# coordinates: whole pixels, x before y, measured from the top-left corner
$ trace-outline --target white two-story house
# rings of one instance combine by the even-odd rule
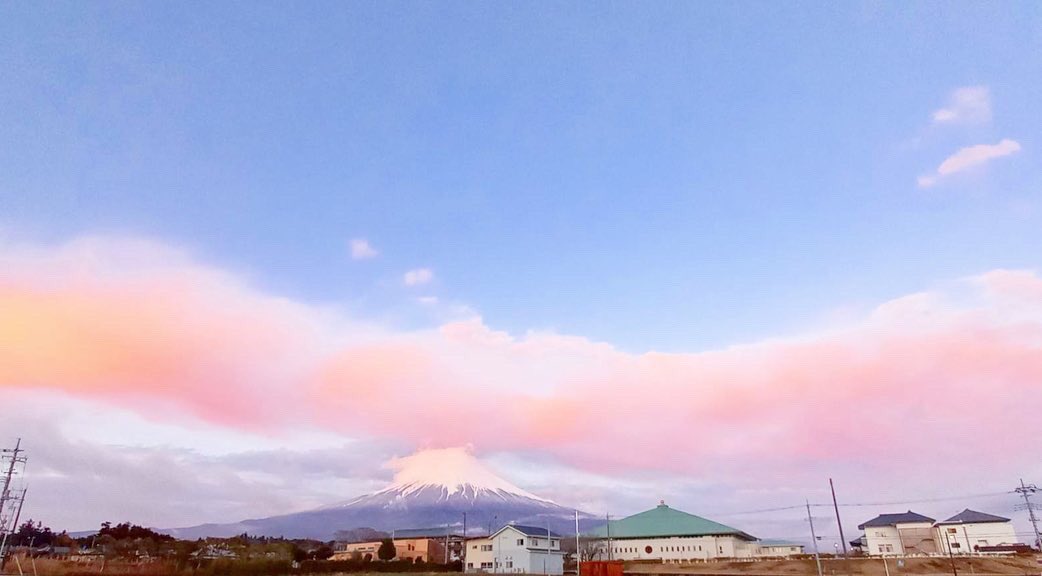
[[[996,547],[1015,545],[1019,543],[1015,530],[1010,519],[967,509],[936,525],[937,536],[945,552],[949,550],[954,554],[988,553]]]
[[[864,532],[863,543],[863,551],[870,555],[927,555],[940,553],[940,549],[937,544],[934,527],[934,519],[908,511],[904,513],[880,515],[858,526]]]
[[[562,575],[564,554],[561,549],[561,536],[545,528],[511,524],[503,527],[488,537],[466,540],[466,572],[473,572],[543,574]]]

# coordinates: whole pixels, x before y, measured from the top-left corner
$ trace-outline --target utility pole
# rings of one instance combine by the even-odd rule
[[[607,545],[607,552],[608,560],[611,561],[612,559],[612,544],[611,535],[610,514],[606,514],[606,523]]]
[[[574,511],[575,515],[575,532],[576,550],[575,554],[576,562],[576,576],[581,576],[581,571],[580,567],[581,563],[580,538],[579,522],[578,511]]]
[[[547,567],[550,554],[551,550],[551,533],[549,524],[549,520],[547,517],[546,523],[547,545],[547,551],[544,557],[544,574],[548,574]]]
[[[1019,487],[1014,490],[1022,496],[1025,502],[1025,506],[1028,512],[1030,521],[1033,527],[1035,538],[1035,545],[1042,552],[1042,539],[1039,532],[1038,521],[1034,513],[1033,503],[1030,500],[1030,496],[1035,494],[1039,490],[1036,485],[1026,485],[1021,477]]]
[[[954,558],[951,539],[946,533],[945,535],[945,540],[948,547],[948,550],[953,576],[958,576],[958,575]]]
[[[832,478],[829,478],[829,481],[838,529],[844,557],[847,555],[847,546],[840,517],[836,495]]]
[[[2,571],[5,559],[5,549],[8,536],[16,531],[24,502],[27,486],[22,491],[22,492],[12,525],[12,529],[8,531],[4,531],[0,540],[0,571]]]
[[[812,541],[818,576],[823,576],[822,567],[817,542],[817,538],[814,527],[809,501],[806,501],[806,506],[809,524],[812,537]]]
[[[4,563],[7,542],[9,535],[15,532],[18,528],[17,524],[19,520],[27,489],[23,487],[20,496],[11,495],[11,486],[12,480],[16,474],[16,467],[20,464],[24,465],[26,461],[26,456],[18,456],[25,451],[20,448],[21,438],[18,438],[14,449],[3,449],[0,453],[1,458],[9,458],[9,463],[7,469],[4,473],[2,491],[0,491],[0,571]],[[9,505],[16,501],[18,502],[17,510],[14,515],[12,524],[7,525],[10,518]]]
[[[9,490],[11,482],[14,476],[16,464],[25,462],[25,457],[19,457],[19,453],[24,451],[20,449],[20,444],[21,438],[17,438],[15,449],[2,449],[4,455],[10,454],[9,459],[9,465],[4,477],[3,488],[0,492],[0,516],[1,516],[7,501],[11,499]],[[6,524],[0,523],[0,532],[6,528]]]

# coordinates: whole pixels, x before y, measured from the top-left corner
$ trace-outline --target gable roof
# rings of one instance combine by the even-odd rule
[[[985,523],[996,523],[1009,522],[1010,519],[968,509],[964,509],[963,511],[942,522],[938,522],[939,525],[952,524]]]
[[[524,525],[509,524],[504,526],[494,533],[493,536],[501,532],[506,529],[512,528],[526,535],[536,537],[547,537],[548,532],[551,538],[562,538],[559,534],[549,530],[545,527],[540,527]]]
[[[723,535],[732,535],[750,541],[756,540],[752,536],[740,530],[691,514],[673,509],[663,503],[654,508],[592,529],[587,535],[597,538],[606,538],[610,535],[612,539],[684,536]]]
[[[879,527],[894,526],[898,524],[935,522],[935,519],[910,511],[904,513],[888,514],[882,514],[858,526],[862,530],[866,527]]]
[[[799,543],[794,542],[789,540],[773,539],[762,539],[757,542],[760,546],[773,547],[804,547],[804,545]]]
[[[444,539],[448,535],[451,537],[459,537],[459,534],[453,530],[445,527],[434,527],[430,528],[399,529],[394,531],[393,535],[396,540],[401,539],[426,538]]]

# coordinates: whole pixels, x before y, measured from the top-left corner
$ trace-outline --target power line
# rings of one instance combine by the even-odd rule
[[[997,492],[944,497],[915,499],[911,500],[890,501],[847,503],[838,504],[839,507],[861,507],[882,506],[914,504],[949,501],[1008,495],[1009,491]],[[729,512],[709,513],[714,516],[731,516],[761,513],[767,513],[803,509],[807,504],[805,504]],[[810,507],[823,507],[830,508],[835,505],[830,502],[825,503],[810,503]]]
[[[958,500],[962,500],[1005,495],[1009,494],[1008,490],[1002,492],[998,492],[946,497],[928,498],[913,500],[879,502],[851,503],[839,504],[839,506],[854,507],[879,506],[913,504]]]

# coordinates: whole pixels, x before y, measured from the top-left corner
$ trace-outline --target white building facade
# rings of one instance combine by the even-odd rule
[[[756,544],[758,545],[757,556],[774,558],[783,557],[788,557],[803,554],[804,548],[803,544],[780,540],[759,540]]]
[[[858,526],[864,533],[863,552],[870,555],[930,555],[939,553],[933,519],[913,512],[909,511],[905,513],[891,514],[883,514]]]
[[[752,558],[758,554],[759,548],[754,542],[749,542],[734,536],[715,536],[669,537],[645,538],[621,538],[612,540],[610,558],[614,560],[660,560],[667,563],[673,563],[720,558]]]
[[[563,574],[564,554],[561,550],[561,536],[544,528],[519,525],[507,525],[488,537],[484,538],[471,539],[466,542],[466,572],[541,574],[558,575]]]
[[[1010,546],[1019,544],[1012,522],[1007,518],[966,509],[962,512],[942,522],[938,522],[935,527],[938,539],[946,553],[949,549],[952,554],[980,554],[991,553],[993,548]]]

